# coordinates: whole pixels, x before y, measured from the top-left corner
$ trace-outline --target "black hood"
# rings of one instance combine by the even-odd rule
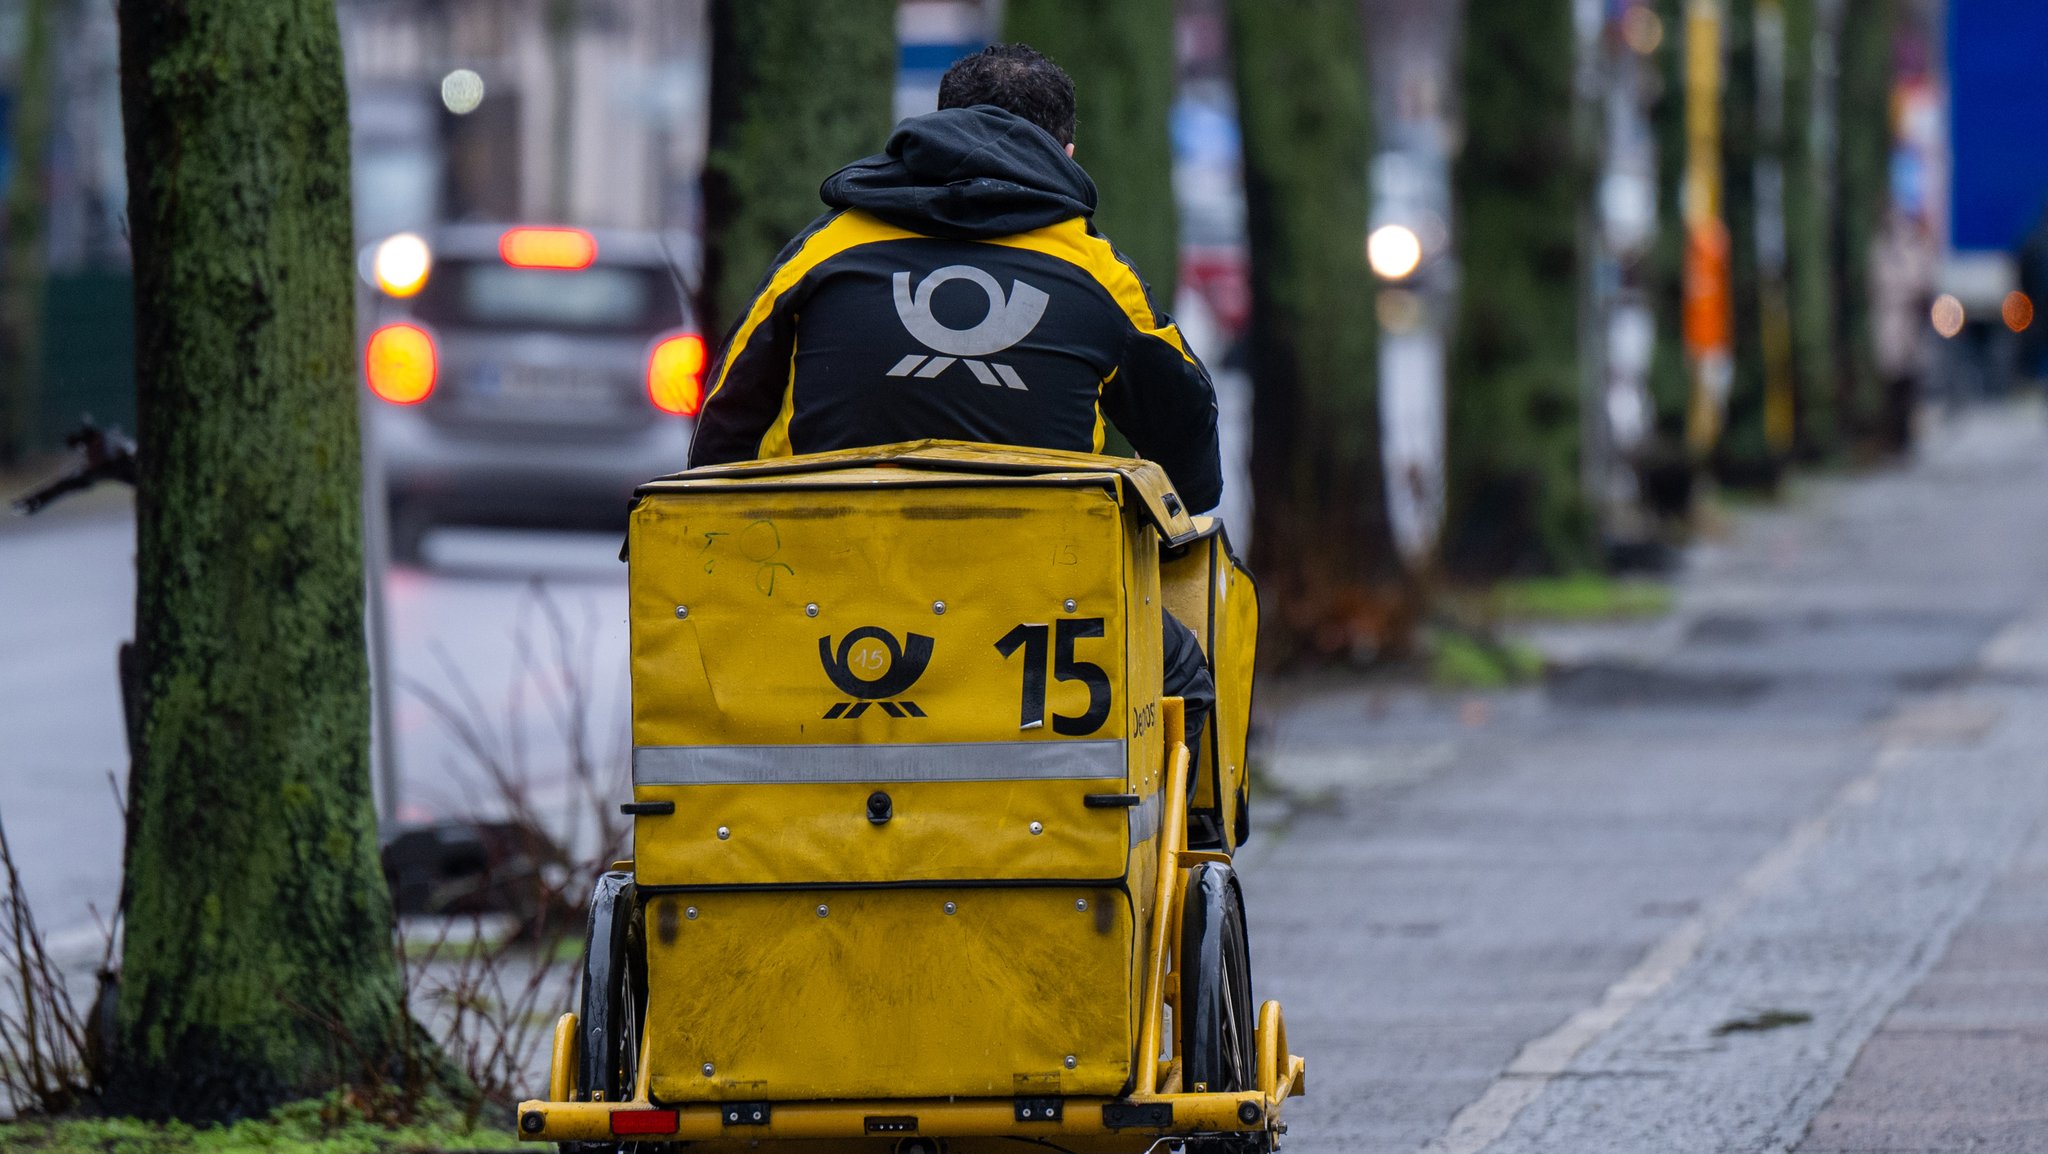
[[[1011,235],[1095,212],[1097,194],[1093,182],[1048,132],[1020,117],[989,104],[943,110],[899,122],[883,153],[854,162],[827,178],[820,188],[821,199],[832,208],[858,208],[890,223],[927,235],[958,239],[977,239]]]

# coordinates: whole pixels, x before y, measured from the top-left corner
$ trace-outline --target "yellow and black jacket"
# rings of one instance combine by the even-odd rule
[[[1089,221],[1097,200],[1093,183],[1047,132],[1000,108],[949,109],[901,122],[883,154],[851,164],[825,181],[820,194],[831,209],[784,249],[728,339],[712,374],[690,454],[692,466],[937,437],[1066,450],[1101,451],[1108,421],[1143,455],[1162,464],[1191,511],[1213,507],[1221,491],[1214,390],[1206,371],[1131,268]]]

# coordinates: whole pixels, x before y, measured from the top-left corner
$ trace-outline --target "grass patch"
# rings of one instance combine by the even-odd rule
[[[1578,621],[1655,616],[1669,612],[1673,602],[1672,590],[1667,583],[1638,579],[1618,579],[1599,574],[1589,573],[1559,577],[1531,578],[1501,582],[1491,593],[1498,614],[1509,618]]]
[[[1543,655],[1533,647],[1516,641],[1488,642],[1462,632],[1442,630],[1434,637],[1430,665],[1430,679],[1436,687],[1448,690],[1475,690],[1500,689],[1537,680],[1545,669]]]
[[[381,1124],[329,1099],[296,1103],[282,1107],[266,1118],[247,1120],[226,1126],[196,1127],[176,1122],[156,1123],[127,1118],[88,1118],[0,1124],[0,1148],[15,1154],[257,1154],[279,1150],[293,1154],[428,1154],[440,1151],[511,1151],[519,1147],[508,1122],[489,1116],[468,1128],[460,1114],[451,1109],[442,1115],[422,1117],[406,1125]]]

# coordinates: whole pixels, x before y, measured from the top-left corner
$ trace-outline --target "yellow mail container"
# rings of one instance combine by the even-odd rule
[[[644,904],[652,1096],[663,1102],[1122,1093],[1132,1079],[1153,858],[1142,851],[1161,821],[1159,537],[1195,535],[1155,465],[1078,454],[1020,453],[923,442],[687,473],[642,487],[629,530],[635,802],[673,804],[673,812],[636,818],[635,873]]]
[[[1195,518],[1196,536],[1165,550],[1160,570],[1165,606],[1194,632],[1210,662],[1218,699],[1200,742],[1200,756],[1191,807],[1190,840],[1199,847],[1233,850],[1249,835],[1249,795],[1247,749],[1259,613],[1256,587],[1252,577],[1231,549],[1221,523],[1211,518]]]

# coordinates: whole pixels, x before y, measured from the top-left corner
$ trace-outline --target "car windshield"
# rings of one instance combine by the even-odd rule
[[[448,261],[437,267],[414,307],[421,319],[440,325],[500,328],[527,328],[649,334],[679,324],[684,317],[672,282],[662,270],[620,265],[601,265],[571,271],[514,267],[487,261]]]

